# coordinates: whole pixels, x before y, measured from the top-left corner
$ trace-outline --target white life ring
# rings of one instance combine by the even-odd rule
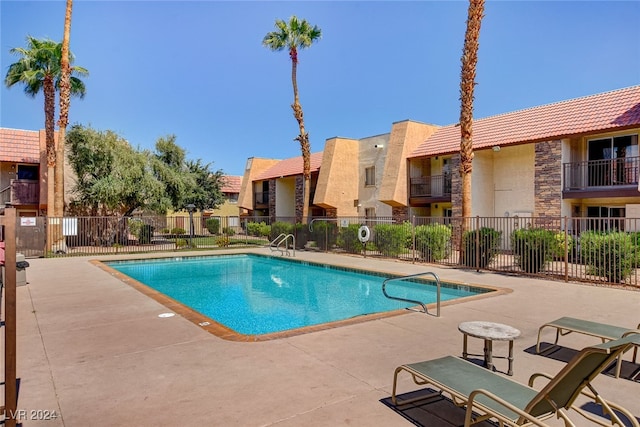
[[[369,241],[370,237],[370,229],[365,225],[364,225],[359,228],[358,233],[358,238],[360,242],[365,243]]]

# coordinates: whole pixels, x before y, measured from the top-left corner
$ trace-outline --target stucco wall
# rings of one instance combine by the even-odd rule
[[[359,166],[359,140],[335,137],[327,140],[323,152],[322,166],[319,172],[313,203],[341,216],[358,216],[357,209],[352,202],[358,198]]]
[[[238,207],[246,209],[250,211],[254,209],[254,191],[262,191],[262,189],[254,190],[253,184],[256,177],[269,168],[280,161],[275,159],[252,158],[248,158],[245,167],[245,171],[243,176],[241,188],[238,200]]]
[[[277,217],[289,217],[294,218],[296,214],[295,207],[295,184],[296,182],[295,177],[290,177],[286,178],[283,178],[276,180],[276,187],[275,194],[276,192],[275,203],[276,203],[275,210],[277,214]]]
[[[437,126],[406,120],[399,122],[393,123],[386,153],[383,173],[379,197],[381,201],[389,205],[398,207],[407,206],[408,202],[407,173],[407,156],[431,135],[437,130]]]
[[[360,139],[359,150],[359,178],[358,182],[359,194],[358,198],[360,206],[358,214],[363,216],[366,208],[374,208],[377,216],[392,216],[392,207],[380,201],[379,194],[382,183],[382,179],[384,170],[384,164],[388,148],[390,134],[383,134],[366,138]],[[365,186],[365,180],[366,174],[365,170],[371,166],[375,166],[375,185],[371,186]]]
[[[534,144],[502,147],[499,152],[488,151],[494,156],[494,192],[495,208],[492,215],[497,216],[512,216],[517,213],[527,212],[534,213],[534,174],[535,158]]]

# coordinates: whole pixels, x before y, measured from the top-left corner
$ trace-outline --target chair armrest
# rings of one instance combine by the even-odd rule
[[[523,418],[540,427],[550,427],[537,418],[512,405],[512,404],[492,393],[483,389],[475,389],[469,396],[468,404],[466,409],[465,422],[465,426],[471,425],[475,396],[483,395],[519,415]],[[480,409],[490,414],[494,414],[498,419],[509,420],[506,416],[493,412],[489,409],[485,409],[487,406],[480,404]]]
[[[550,380],[554,377],[546,373],[535,373],[531,375],[528,382],[529,387],[533,387],[534,382],[536,378],[541,377]]]

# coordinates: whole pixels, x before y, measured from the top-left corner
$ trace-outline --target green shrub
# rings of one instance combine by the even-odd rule
[[[338,238],[338,228],[336,222],[320,221],[313,222],[313,231],[309,233],[309,229],[305,224],[305,229],[310,235],[310,239],[316,242],[318,247],[325,251],[336,245]]]
[[[512,248],[518,265],[525,273],[537,273],[541,271],[545,268],[547,262],[551,260],[554,254],[557,250],[557,241],[555,236],[556,232],[540,228],[524,228],[513,231],[511,238]]]
[[[378,249],[385,256],[394,257],[404,252],[411,235],[410,227],[405,224],[400,225],[394,224],[379,224],[374,227],[375,233],[375,242]]]
[[[461,260],[462,264],[471,267],[482,268],[486,268],[498,251],[502,232],[489,227],[483,227],[478,230],[474,230],[466,231],[463,235]]]
[[[351,224],[346,227],[341,227],[338,233],[337,240],[337,245],[344,250],[349,253],[361,253],[364,247],[363,243],[359,241],[358,234],[360,226],[359,224]]]
[[[140,244],[150,244],[153,236],[154,227],[152,225],[143,223],[137,231],[138,233],[136,237],[137,237]]]
[[[162,228],[161,231],[162,234],[168,234],[170,233],[170,229],[166,227],[164,228]]]
[[[554,258],[563,260],[566,252],[568,256],[571,256],[574,246],[574,238],[570,235],[567,234],[566,239],[564,231],[554,232],[554,237],[553,254]]]
[[[298,223],[293,225],[292,229],[291,234],[294,234],[295,238],[296,248],[299,249],[303,249],[308,242],[310,233],[309,234],[308,224]]]
[[[263,222],[259,223],[255,222],[247,222],[246,227],[246,231],[248,235],[255,236],[260,236],[260,230],[261,226],[267,225]]]
[[[218,247],[228,247],[230,244],[230,239],[228,235],[223,235],[216,238],[216,242],[215,242]]]
[[[211,217],[207,218],[205,222],[205,226],[210,234],[216,235],[219,234],[220,226],[220,218]]]
[[[181,239],[176,239],[175,244],[178,249],[186,247],[188,244],[187,240],[185,239],[179,238]]]
[[[442,224],[434,223],[435,224],[422,225],[415,227],[415,231],[416,249],[420,251],[424,259],[428,261],[438,261],[446,258],[450,253],[450,243],[452,232],[450,227]]]
[[[139,238],[141,228],[144,223],[141,219],[137,218],[128,218],[127,221],[127,226],[130,234],[131,234],[137,238]]]
[[[222,233],[227,236],[233,236],[235,235],[235,231],[233,228],[229,227],[225,227],[222,229]]]
[[[256,223],[258,222],[248,222],[246,226],[248,235],[260,237],[268,237],[271,232],[271,227],[264,222]]]
[[[182,235],[186,234],[186,230],[183,228],[179,227],[175,227],[171,229],[171,234],[176,235]]]
[[[290,223],[282,221],[276,221],[271,226],[270,240],[273,240],[281,234],[289,235],[287,234],[293,234],[295,226]]]
[[[618,283],[627,278],[636,267],[638,255],[638,248],[636,244],[636,237],[624,232],[613,232],[605,233],[593,231],[582,232],[579,239],[582,262],[588,266],[587,273],[606,278],[608,282],[614,283]]]

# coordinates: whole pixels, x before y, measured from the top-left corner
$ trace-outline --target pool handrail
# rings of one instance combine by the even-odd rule
[[[270,243],[270,247],[271,251],[279,250],[283,256],[285,254],[289,255],[289,249],[287,243],[290,238],[293,244],[292,245],[293,256],[295,256],[295,236],[292,234],[288,234],[282,233],[277,237]],[[284,243],[284,249],[279,247]]]
[[[437,288],[436,293],[436,317],[440,317],[441,288],[441,283],[439,277],[436,273],[432,272],[424,272],[415,274],[390,278],[383,281],[382,287],[382,291],[385,297],[391,299],[400,301],[413,303],[422,306],[424,314],[430,314],[426,306],[423,302],[415,300],[392,296],[387,293],[386,288],[387,283],[395,281],[399,281],[417,277],[427,275],[431,275],[435,278]]]

